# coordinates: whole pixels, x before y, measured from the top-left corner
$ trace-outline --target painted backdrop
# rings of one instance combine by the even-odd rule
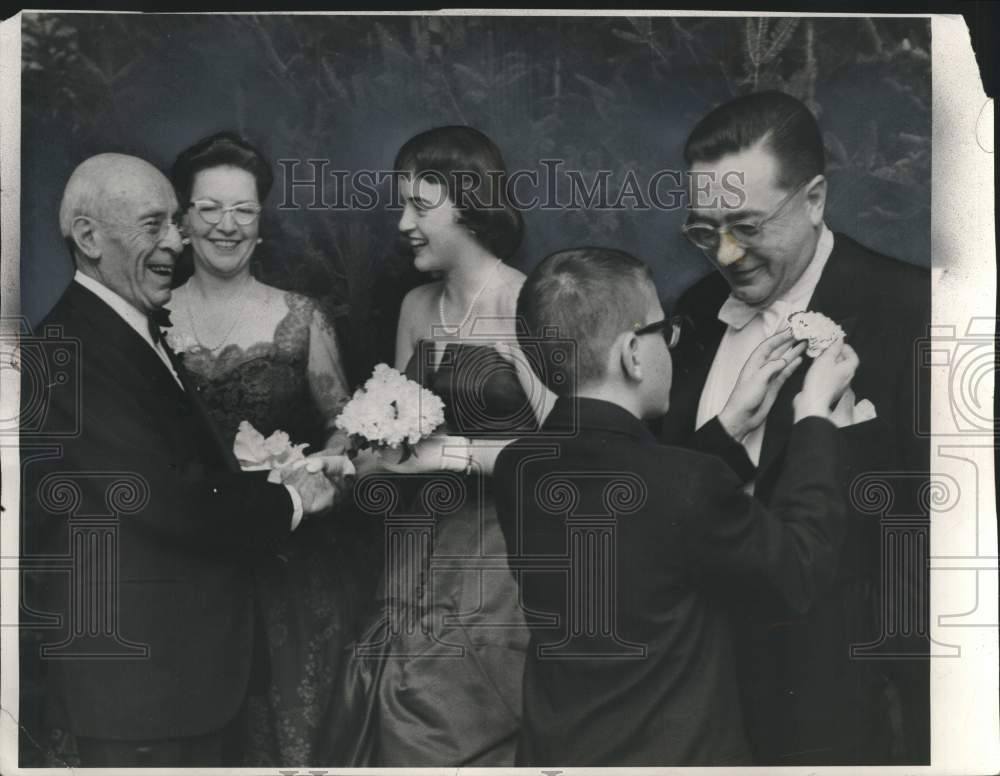
[[[526,238],[514,262],[526,271],[552,250],[583,244],[606,244],[633,252],[653,266],[666,304],[711,267],[679,235],[684,209],[657,207],[644,190],[659,170],[682,170],[681,147],[691,125],[716,103],[757,88],[780,88],[805,100],[818,115],[828,148],[830,188],[828,222],[878,250],[915,263],[929,264],[931,116],[930,25],[923,19],[428,17],[28,14],[23,27],[22,196],[22,313],[34,324],[47,312],[71,277],[71,264],[58,232],[57,213],[62,187],[75,165],[91,154],[112,150],[137,154],[166,169],[180,149],[223,128],[241,132],[274,160],[324,160],[325,187],[315,208],[308,188],[286,191],[282,166],[264,216],[255,272],[266,281],[321,297],[336,317],[354,382],[378,360],[391,360],[398,304],[406,290],[421,281],[395,236],[398,213],[384,208],[342,207],[332,171],[387,170],[402,142],[422,129],[448,123],[472,124],[498,141],[511,170],[534,171],[556,188],[551,208],[534,207],[525,213]],[[592,208],[564,207],[570,174],[589,184],[604,174],[608,195]],[[661,175],[660,200],[667,200],[670,186]],[[299,164],[296,176],[308,177],[314,168]]]

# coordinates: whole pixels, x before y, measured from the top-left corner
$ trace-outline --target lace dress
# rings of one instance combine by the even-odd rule
[[[343,513],[305,518],[276,554],[259,559],[255,574],[257,601],[266,632],[267,686],[251,687],[248,703],[248,737],[245,766],[303,765],[316,762],[321,718],[339,670],[344,645],[354,639],[362,603],[370,599],[374,576],[370,554],[374,545],[370,523]],[[257,285],[257,289],[268,289],[238,333],[238,341],[215,352],[195,348],[183,354],[185,365],[224,437],[232,440],[241,421],[248,420],[265,436],[279,429],[288,432],[293,442],[309,442],[312,450],[321,449],[333,430],[332,423],[348,396],[334,333],[313,299]],[[192,299],[181,287],[172,301],[174,335],[183,338],[194,334],[185,305]]]
[[[350,653],[340,693],[334,696],[327,722],[329,740],[320,765],[366,767],[511,766],[520,719],[522,668],[528,637],[516,582],[506,564],[506,546],[498,524],[490,477],[443,472],[422,475],[371,474],[355,487],[355,504],[385,527],[386,570],[377,595],[377,612]],[[534,414],[511,365],[491,347],[450,342],[435,365],[433,342],[421,341],[407,368],[407,375],[434,391],[445,402],[447,432],[478,438],[510,438],[536,429]]]

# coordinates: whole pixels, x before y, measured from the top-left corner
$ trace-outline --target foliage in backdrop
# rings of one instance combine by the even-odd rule
[[[600,170],[610,170],[612,193],[631,171],[641,183],[661,169],[682,169],[680,150],[689,127],[705,112],[730,97],[760,88],[780,88],[806,101],[821,120],[829,158],[828,222],[878,249],[917,263],[929,263],[931,126],[930,27],[927,19],[534,17],[25,14],[23,24],[22,199],[22,294],[25,315],[37,321],[52,303],[71,274],[55,223],[60,191],[73,166],[90,154],[111,150],[135,153],[166,169],[180,150],[213,131],[235,128],[274,159],[328,159],[331,169],[387,169],[401,143],[420,130],[450,122],[474,125],[498,141],[511,169],[539,170],[541,159],[557,159],[589,180]],[[399,300],[419,280],[394,232],[398,211],[276,207],[284,188],[280,172],[261,228],[265,241],[255,255],[255,272],[267,282],[320,296],[336,316],[355,380],[391,354]],[[526,271],[548,252],[576,244],[609,244],[634,252],[655,267],[660,291],[668,303],[710,267],[678,234],[685,212],[642,208],[626,197],[622,209],[569,208],[526,212],[526,238],[516,262]]]

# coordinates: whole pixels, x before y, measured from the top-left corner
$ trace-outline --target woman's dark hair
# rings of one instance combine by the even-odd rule
[[[806,105],[790,95],[776,91],[762,91],[748,94],[721,105],[702,118],[690,133],[684,151],[684,158],[689,166],[695,162],[713,162],[725,155],[740,152],[766,138],[766,146],[780,162],[779,184],[788,190],[825,172],[825,156],[822,136],[815,118]]]
[[[507,196],[507,173],[502,155],[496,144],[480,131],[467,126],[443,126],[420,133],[405,143],[397,155],[394,166],[397,172],[408,173],[443,185],[459,213],[459,222],[469,229],[481,244],[499,258],[509,259],[517,249],[523,233],[523,219]]]
[[[172,167],[170,176],[182,208],[189,204],[195,176],[201,171],[221,166],[233,166],[247,171],[254,177],[259,201],[263,203],[273,184],[273,172],[270,164],[256,148],[238,135],[232,132],[224,131],[202,139],[179,154]]]

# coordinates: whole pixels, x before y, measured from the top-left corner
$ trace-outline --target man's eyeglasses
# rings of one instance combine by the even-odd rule
[[[257,220],[262,210],[261,206],[252,202],[243,202],[224,208],[220,203],[207,199],[194,200],[190,205],[204,222],[213,225],[220,224],[225,215],[231,212],[236,223],[243,226],[250,225]]]
[[[744,247],[752,247],[759,243],[765,224],[776,218],[788,204],[810,181],[805,181],[783,198],[771,212],[755,221],[741,221],[715,226],[702,222],[688,222],[682,228],[683,235],[695,246],[705,251],[714,251],[718,248],[722,234],[728,234],[732,240]]]
[[[661,334],[668,348],[672,350],[676,347],[680,340],[683,320],[680,316],[672,316],[633,330],[637,336],[653,333],[657,333]]]

